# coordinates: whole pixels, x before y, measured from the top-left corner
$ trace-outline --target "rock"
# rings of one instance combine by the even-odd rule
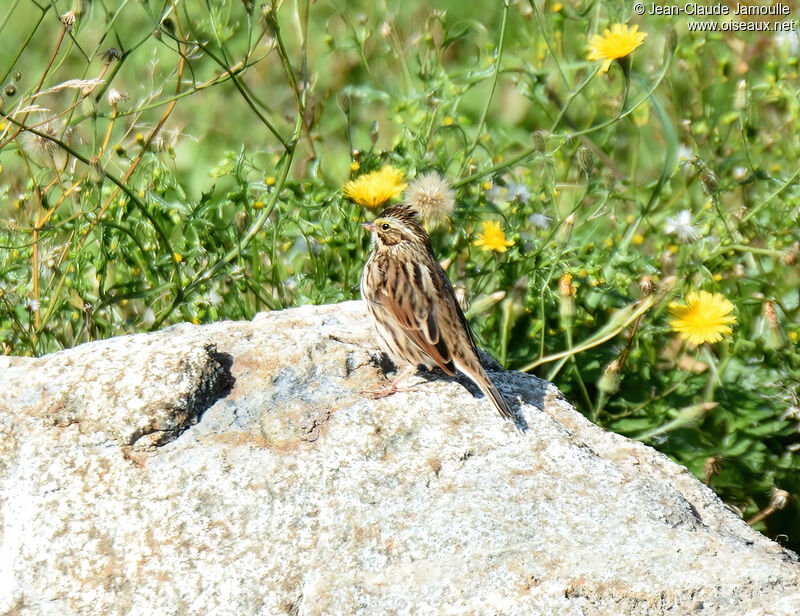
[[[6,360],[0,367],[4,395],[0,405],[0,614],[214,615],[331,614],[627,614],[784,615],[800,613],[800,566],[797,556],[748,527],[686,470],[648,447],[597,428],[572,409],[551,384],[521,373],[490,373],[529,428],[523,433],[504,420],[467,380],[421,373],[408,391],[373,401],[360,392],[382,384],[382,362],[360,301],[260,314],[251,322],[224,322],[207,326],[181,325],[157,332],[90,343],[42,358]]]

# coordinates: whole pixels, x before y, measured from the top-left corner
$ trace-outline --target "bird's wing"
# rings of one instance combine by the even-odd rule
[[[395,278],[383,286],[379,294],[381,305],[402,328],[408,337],[424,351],[448,374],[454,375],[456,369],[454,364],[451,350],[442,336],[438,321],[437,297],[426,288],[430,275],[423,264],[409,262],[396,267],[389,278]]]

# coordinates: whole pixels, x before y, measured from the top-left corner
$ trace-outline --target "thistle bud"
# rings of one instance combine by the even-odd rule
[[[573,276],[569,273],[565,273],[559,280],[559,312],[561,320],[565,322],[570,321],[574,318],[576,311],[575,301],[576,289],[573,285]]]
[[[97,104],[95,98],[86,94],[82,100],[81,107],[84,114],[88,117],[93,118],[97,116]]]
[[[621,366],[619,360],[616,359],[607,364],[597,384],[600,391],[610,395],[615,393],[619,390]]]
[[[678,37],[676,29],[671,24],[666,28],[665,35],[665,47],[668,52],[673,53],[677,47],[678,41]]]
[[[508,296],[503,299],[501,306],[503,316],[504,328],[510,331],[519,318],[525,313],[526,307],[526,298],[528,283],[528,276],[523,276],[517,280]]]
[[[721,467],[721,460],[715,456],[709,456],[704,461],[703,467],[704,483],[709,484],[713,476],[719,474]]]
[[[376,119],[372,124],[371,128],[369,132],[369,137],[372,145],[374,146],[378,139],[379,135],[379,123]]]
[[[579,165],[581,169],[587,178],[590,176],[594,166],[594,158],[592,150],[588,146],[582,145],[577,152],[577,157]]]
[[[786,507],[790,496],[789,492],[773,486],[770,495],[770,501],[769,505],[774,509],[780,510]]]
[[[798,262],[798,254],[800,254],[800,244],[795,243],[785,251],[781,258],[782,262],[786,265],[791,266]]]
[[[546,144],[547,132],[543,130],[538,130],[531,133],[531,140],[533,145],[535,149],[539,154],[544,153],[546,148]]]
[[[98,185],[102,183],[104,178],[104,171],[100,162],[100,159],[96,156],[91,156],[89,163],[89,172],[88,174],[90,182]]]
[[[777,314],[775,310],[773,302],[768,300],[764,302],[763,307],[763,312],[766,319],[770,327],[778,327],[778,319]]]
[[[771,349],[778,349],[783,348],[786,344],[787,340],[780,325],[779,319],[773,302],[768,300],[763,303],[763,314],[768,327],[766,338],[767,347]]]
[[[569,241],[574,225],[574,215],[570,214],[563,222],[560,230],[558,240],[559,244],[565,244]]]
[[[467,301],[465,289],[459,285],[454,288],[454,294],[457,301],[459,305],[465,312],[469,312],[470,307],[467,305]]]
[[[652,276],[646,275],[640,279],[638,285],[642,295],[646,296],[651,294],[655,291],[655,286],[652,280]]]
[[[743,79],[738,82],[735,95],[734,102],[734,108],[739,111],[744,111],[747,107],[747,81]]]
[[[70,11],[60,16],[60,20],[63,26],[67,31],[72,30],[76,21],[76,15],[75,11]]]
[[[605,190],[610,193],[614,192],[616,185],[616,179],[614,176],[613,172],[609,171],[604,175],[604,182]]]
[[[475,299],[466,313],[467,317],[478,315],[488,312],[492,307],[501,301],[506,297],[506,292],[501,290],[487,295],[482,295]]]
[[[337,102],[340,108],[345,115],[345,116],[349,116],[351,107],[351,99],[350,95],[341,90],[337,96]]]
[[[244,232],[247,227],[248,221],[248,217],[246,211],[240,210],[236,212],[234,219],[236,227],[240,233]]]
[[[700,173],[700,179],[705,189],[710,196],[714,196],[717,192],[718,188],[718,183],[717,179],[713,173],[709,170]]]

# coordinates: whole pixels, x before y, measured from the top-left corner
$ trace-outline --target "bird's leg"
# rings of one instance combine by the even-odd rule
[[[400,383],[412,373],[416,369],[416,365],[409,365],[389,384],[382,388],[375,390],[369,390],[361,392],[373,399],[377,399],[385,397],[399,391],[408,391],[408,387],[401,387]]]

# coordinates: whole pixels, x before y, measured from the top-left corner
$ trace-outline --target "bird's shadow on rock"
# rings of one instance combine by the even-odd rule
[[[522,404],[525,403],[543,409],[544,387],[539,387],[534,388],[521,386],[517,381],[520,377],[530,379],[537,378],[532,376],[510,371],[506,371],[492,358],[481,350],[480,357],[482,365],[500,391],[513,414],[515,427],[521,432],[527,432],[529,426],[522,412]],[[422,377],[426,382],[443,381],[457,382],[470,392],[475,398],[487,398],[478,386],[467,376],[459,371],[455,376],[449,375],[438,367],[429,369],[424,366],[419,365],[416,375]],[[386,378],[391,372],[399,372],[397,368],[387,354],[381,352],[379,358],[374,358],[373,364],[379,368]],[[509,396],[508,389],[513,387],[513,394]]]

